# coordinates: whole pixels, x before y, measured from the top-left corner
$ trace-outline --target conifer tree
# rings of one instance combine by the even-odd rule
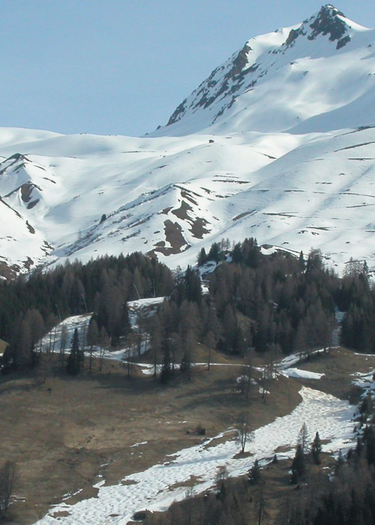
[[[303,424],[299,432],[297,443],[301,446],[302,452],[303,454],[307,454],[308,450],[308,431],[306,423],[303,423]]]
[[[92,318],[90,322],[88,331],[87,336],[87,341],[90,347],[89,353],[90,357],[89,364],[89,370],[93,369],[92,368],[94,346],[98,344],[99,336],[99,332],[97,324],[94,318]]]
[[[253,467],[250,470],[248,476],[248,480],[251,485],[255,485],[259,484],[262,480],[262,476],[258,460],[255,460]]]
[[[315,464],[319,465],[321,462],[320,457],[321,449],[322,449],[320,437],[318,432],[317,431],[313,442],[311,448],[311,452],[312,458]]]
[[[171,357],[169,347],[167,344],[164,347],[164,355],[161,373],[160,378],[160,380],[162,384],[166,384],[170,382],[172,372],[171,369]]]
[[[0,521],[6,521],[9,508],[11,504],[11,498],[12,494],[15,475],[15,467],[14,463],[8,460],[0,468]]]
[[[303,251],[301,251],[299,257],[299,267],[301,271],[304,271],[305,267],[305,264]]]
[[[305,459],[302,447],[300,444],[298,444],[296,450],[295,456],[292,463],[292,476],[291,483],[294,484],[298,482],[304,475],[306,470]]]
[[[110,343],[110,340],[107,332],[104,326],[101,327],[100,333],[99,344],[100,348],[99,361],[99,370],[101,371],[103,368],[105,352],[108,347]]]
[[[207,261],[207,256],[204,246],[199,253],[197,260],[198,267],[199,266],[203,266]]]
[[[81,351],[79,343],[78,331],[76,327],[73,335],[71,344],[71,348],[70,353],[67,360],[67,372],[71,375],[75,375],[79,374],[81,367],[83,364],[83,359],[84,357],[83,350]]]

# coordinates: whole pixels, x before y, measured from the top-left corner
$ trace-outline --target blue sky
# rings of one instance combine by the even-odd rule
[[[311,0],[265,0],[258,2],[246,0],[2,0],[0,6],[2,42],[1,48],[0,126],[46,129],[63,133],[80,133],[141,135],[165,123],[175,108],[212,70],[223,62],[251,37],[300,22],[320,9],[324,2]],[[367,27],[375,27],[375,0],[341,0],[335,4],[349,18]]]

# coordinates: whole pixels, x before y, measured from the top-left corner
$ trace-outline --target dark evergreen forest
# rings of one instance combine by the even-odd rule
[[[359,351],[375,351],[375,292],[371,285],[365,265],[350,260],[344,277],[340,278],[332,271],[326,269],[320,251],[312,250],[305,258],[302,252],[298,258],[286,252],[278,251],[271,255],[264,255],[254,238],[243,241],[228,249],[228,242],[214,243],[207,254],[203,248],[199,255],[197,269],[188,267],[186,271],[173,274],[168,268],[153,258],[137,253],[127,256],[106,256],[83,264],[79,262],[69,263],[47,272],[35,271],[28,277],[22,276],[12,282],[2,282],[0,286],[0,337],[11,344],[7,355],[13,354],[13,363],[22,368],[35,364],[34,348],[39,338],[66,317],[94,311],[95,332],[105,331],[113,348],[131,333],[128,317],[127,301],[141,298],[165,296],[165,300],[148,326],[155,362],[164,362],[163,381],[167,381],[178,360],[190,378],[190,366],[197,341],[224,353],[242,356],[251,349],[261,353],[288,354],[294,351],[308,354],[312,348],[331,346],[333,330],[336,326],[335,311],[346,311],[342,328],[342,344]],[[208,290],[203,294],[201,274]]]
[[[35,354],[34,349],[37,341],[63,319],[72,315],[94,312],[99,328],[104,327],[113,346],[118,345],[120,336],[126,334],[129,330],[127,311],[127,301],[143,297],[168,296],[173,288],[173,278],[169,269],[156,260],[137,253],[126,257],[122,256],[117,257],[107,256],[91,261],[85,265],[79,262],[69,263],[47,272],[36,271],[27,277],[22,276],[12,282],[2,282],[0,286],[0,337],[11,344],[7,354],[17,368],[26,368],[35,364]]]

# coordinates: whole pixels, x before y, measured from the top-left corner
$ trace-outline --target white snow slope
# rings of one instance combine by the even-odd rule
[[[107,253],[153,252],[171,267],[193,264],[199,251],[224,237],[238,242],[253,235],[261,244],[296,252],[320,248],[330,262],[341,270],[350,257],[367,260],[369,267],[375,269],[375,190],[375,52],[375,31],[356,25],[330,5],[301,24],[252,39],[209,77],[176,111],[167,126],[144,138],[119,136],[63,135],[48,132],[0,128],[0,260],[19,273],[40,264],[51,264],[77,258],[83,261]]]
[[[221,438],[223,434],[207,440],[200,445],[185,449],[172,456],[169,462],[155,465],[143,472],[129,475],[120,484],[113,486],[105,486],[105,480],[94,486],[99,489],[97,497],[84,500],[74,505],[64,503],[57,505],[42,519],[35,525],[52,525],[56,523],[62,523],[67,525],[103,523],[115,525],[126,525],[137,510],[165,510],[174,502],[186,498],[186,487],[176,486],[196,476],[197,481],[194,487],[195,495],[213,487],[219,467],[226,466],[229,476],[238,476],[246,473],[256,459],[266,462],[271,461],[278,447],[285,447],[285,451],[279,457],[293,457],[298,434],[302,423],[306,421],[311,437],[318,431],[321,439],[329,441],[322,447],[325,452],[333,452],[350,447],[354,439],[352,419],[353,412],[348,403],[316,390],[304,387],[300,391],[303,400],[292,413],[284,417],[277,418],[273,423],[260,428],[252,433],[246,449],[251,455],[244,458],[234,458],[240,449],[236,440],[229,440],[215,445],[215,440]],[[67,516],[55,518],[62,511],[66,511]]]

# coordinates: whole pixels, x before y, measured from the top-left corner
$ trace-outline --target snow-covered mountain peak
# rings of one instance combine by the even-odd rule
[[[314,16],[309,21],[303,23],[301,27],[307,32],[309,32],[308,38],[313,39],[320,35],[329,35],[329,39],[332,41],[340,40],[347,32],[350,26],[346,21],[346,18],[344,14],[333,6],[328,4],[328,5],[322,7],[318,14]]]
[[[0,129],[0,272],[5,265],[17,274],[39,264],[53,264],[68,259],[86,261],[99,255],[142,251],[157,257],[172,267],[194,264],[200,249],[227,238],[237,242],[253,235],[263,246],[296,252],[319,248],[340,270],[351,257],[365,259],[375,273],[375,252],[373,248],[375,183],[375,31],[356,25],[331,5],[326,5],[316,14],[299,24],[250,39],[222,65],[217,68],[175,111],[167,126],[146,137],[74,135],[68,136],[32,130]]]
[[[340,11],[332,5],[328,4],[321,8],[319,12],[303,22],[297,29],[292,28],[285,43],[286,46],[290,46],[297,38],[301,36],[306,38],[311,41],[315,40],[320,36],[327,37],[330,42],[335,42],[337,51],[342,48],[351,41],[352,36],[357,32],[367,31],[368,29],[357,24],[349,19]]]
[[[43,190],[56,184],[52,176],[46,168],[37,162],[30,160],[27,155],[19,153],[15,153],[0,163],[0,195],[10,206],[21,208],[20,211],[24,208],[30,210],[37,206],[43,199]]]
[[[351,107],[354,102],[375,88],[374,76],[375,62],[373,47],[375,43],[375,32],[359,25],[346,18],[343,13],[331,5],[326,5],[317,13],[299,24],[250,39],[245,45],[222,65],[215,69],[199,87],[177,107],[165,127],[155,132],[154,136],[182,136],[211,128],[211,132],[222,133],[237,131],[251,131],[270,132],[291,130],[297,126],[304,132],[300,123],[341,108],[349,108],[348,113],[353,115],[353,120],[342,125],[341,120],[348,115],[335,115],[329,121],[329,129],[361,125],[356,118],[358,110]],[[369,110],[366,125],[375,122],[375,110]],[[323,131],[320,120],[313,130],[308,123],[308,131]],[[323,127],[327,129],[326,122]]]

